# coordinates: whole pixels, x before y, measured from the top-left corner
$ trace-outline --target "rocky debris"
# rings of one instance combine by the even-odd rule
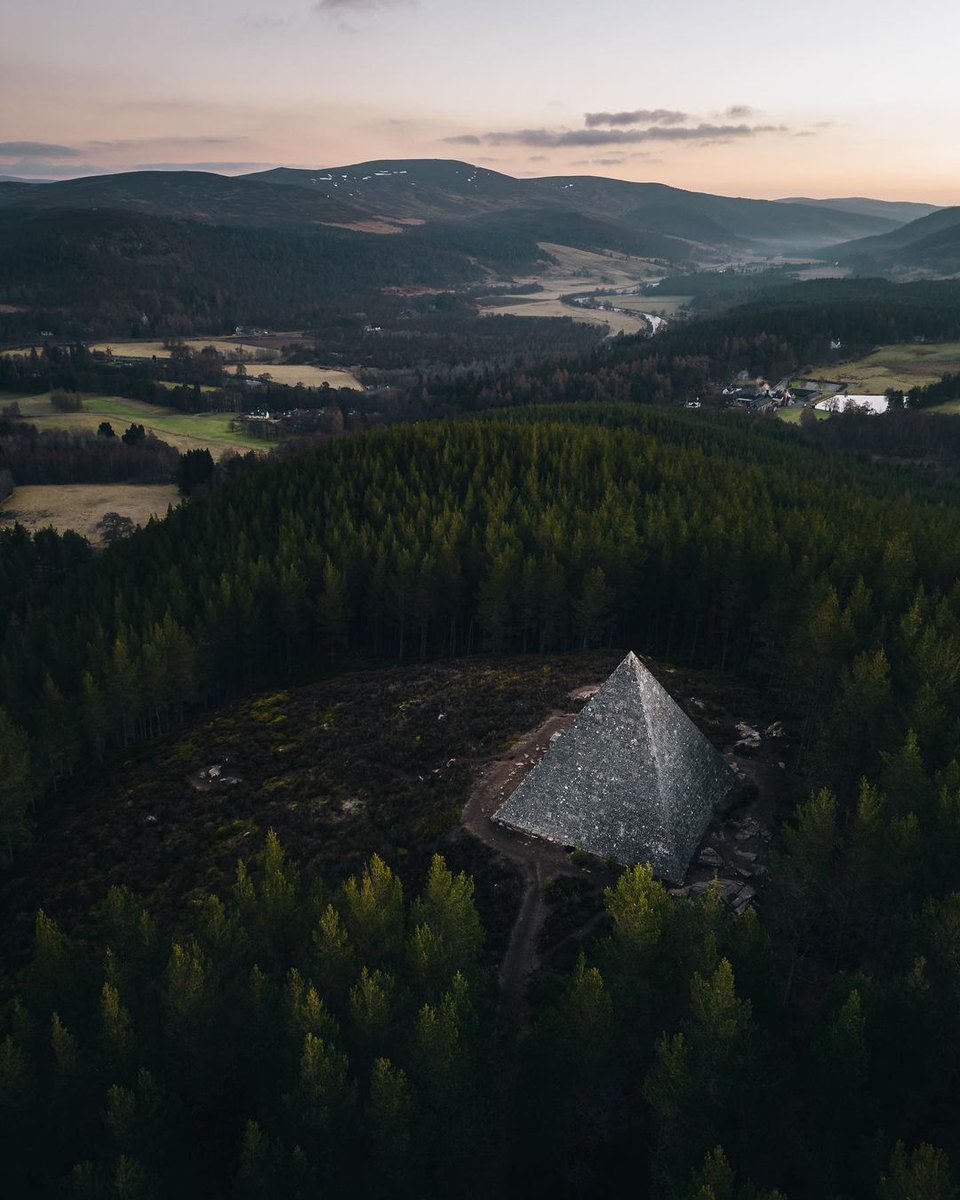
[[[219,763],[215,763],[194,773],[189,779],[190,784],[197,790],[207,791],[220,786],[234,786],[242,782],[242,777],[228,769],[229,765],[229,759]]]
[[[764,730],[763,736],[769,738],[782,738],[786,735],[781,721],[775,721]]]
[[[719,868],[723,866],[723,858],[714,847],[707,846],[698,856],[698,863],[703,866]]]
[[[557,743],[563,735],[562,731],[558,730],[551,734],[549,740],[551,745]]]
[[[762,739],[759,731],[746,723],[741,722],[736,725],[737,732],[740,736],[738,741],[733,745],[733,753],[742,757],[755,757],[760,748]]]
[[[710,889],[715,888],[722,902],[737,915],[742,915],[754,902],[757,896],[756,889],[742,879],[728,878],[719,878],[709,881],[701,881],[684,888],[673,889],[669,894],[694,899],[704,896]]]

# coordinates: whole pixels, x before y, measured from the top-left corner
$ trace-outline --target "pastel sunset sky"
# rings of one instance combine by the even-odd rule
[[[44,179],[144,168],[189,168],[236,173],[277,165],[324,167],[378,158],[457,157],[517,175],[598,174],[742,196],[870,196],[960,204],[960,76],[960,5],[950,0],[805,0],[577,0],[163,0],[16,0],[5,10],[0,58],[0,175]]]

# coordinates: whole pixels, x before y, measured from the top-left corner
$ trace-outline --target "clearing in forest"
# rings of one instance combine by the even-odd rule
[[[78,412],[61,412],[52,406],[49,394],[18,398],[21,416],[40,430],[96,431],[102,421],[109,421],[119,437],[131,423],[143,424],[145,430],[183,453],[192,449],[209,449],[214,458],[219,458],[227,451],[246,452],[251,449],[266,450],[269,444],[246,433],[231,430],[232,413],[186,414],[173,409],[124,398],[82,394],[83,409]]]
[[[960,372],[960,342],[934,344],[926,343],[910,343],[882,346],[863,358],[847,362],[813,366],[804,372],[805,377],[814,379],[823,378],[843,381],[850,392],[862,394],[880,394],[889,389],[906,390],[936,382],[946,374]]]
[[[241,357],[250,376],[254,378],[267,371],[275,381],[292,386],[301,383],[306,387],[318,387],[327,382],[331,388],[350,388],[362,390],[362,385],[352,372],[343,368],[324,367],[307,364],[282,364],[271,360],[281,357],[278,349],[259,345],[259,341],[245,340],[241,337],[231,339],[195,337],[182,339],[195,353],[211,345],[230,361]],[[105,352],[109,349],[117,358],[151,358],[168,359],[172,352],[160,340],[129,340],[125,341],[103,341],[90,346],[91,351]]]
[[[97,545],[101,544],[101,532],[96,527],[105,513],[112,512],[129,517],[136,525],[144,525],[151,517],[164,518],[169,507],[180,503],[179,491],[173,484],[49,484],[18,486],[12,495],[0,504],[0,525],[7,526],[19,523],[32,532],[51,526],[60,533],[73,530]]]

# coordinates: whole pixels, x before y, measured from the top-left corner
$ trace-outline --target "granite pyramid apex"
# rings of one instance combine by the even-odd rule
[[[657,874],[671,882],[681,881],[716,804],[732,786],[733,773],[717,751],[636,654],[631,650],[589,701],[562,738],[554,744],[494,816],[501,823],[552,841],[580,846],[593,853],[625,863],[649,862]]]

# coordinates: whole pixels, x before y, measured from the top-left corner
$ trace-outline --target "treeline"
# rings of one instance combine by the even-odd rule
[[[960,399],[960,373],[947,373],[940,380],[930,384],[915,387],[903,394],[903,398],[908,401],[912,408],[921,408],[953,400]]]
[[[130,437],[104,436],[92,432],[38,431],[35,426],[22,421],[0,419],[0,471],[8,471],[15,485],[72,483],[167,482],[175,477],[180,457],[177,450],[153,436],[145,434],[141,426],[131,427],[140,433]]]
[[[184,507],[74,573],[43,608],[8,632],[0,662],[1,702],[30,737],[38,771],[49,778],[70,770],[78,758],[163,732],[197,701],[220,703],[258,685],[295,678],[349,654],[396,658],[511,650],[534,651],[618,644],[736,674],[748,672],[788,696],[804,715],[806,741],[822,755],[828,777],[846,782],[876,767],[879,726],[895,740],[912,727],[936,767],[954,754],[960,651],[955,566],[960,550],[955,493],[911,477],[906,499],[903,473],[855,462],[805,443],[797,432],[765,422],[630,408],[523,412],[518,420],[412,426],[335,442],[261,467]]]

